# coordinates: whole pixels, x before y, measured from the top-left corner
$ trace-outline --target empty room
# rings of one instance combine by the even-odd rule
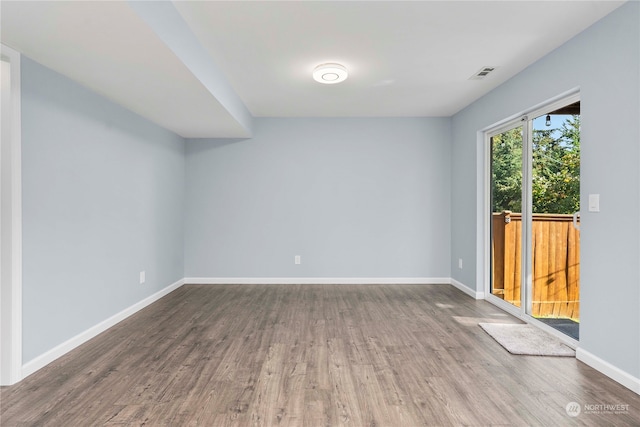
[[[1,81],[0,426],[490,426],[640,426],[640,1],[4,1],[0,2]]]

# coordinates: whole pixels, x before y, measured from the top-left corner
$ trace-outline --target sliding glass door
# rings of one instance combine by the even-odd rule
[[[524,316],[531,316],[575,339],[579,339],[579,300],[580,238],[579,223],[580,195],[580,103],[577,96],[533,113],[487,134],[490,154],[490,210],[489,223],[491,252],[490,271],[490,298],[500,299]]]

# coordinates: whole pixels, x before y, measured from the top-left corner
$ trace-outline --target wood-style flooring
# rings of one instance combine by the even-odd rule
[[[512,356],[478,326],[479,322],[519,322],[488,303],[472,299],[449,285],[185,285],[17,384],[0,390],[0,426],[19,426],[447,426],[452,425],[555,426],[578,425],[603,426],[640,426],[640,396],[573,358]],[[565,407],[575,401],[583,412],[570,418]],[[618,413],[594,405],[618,405]]]

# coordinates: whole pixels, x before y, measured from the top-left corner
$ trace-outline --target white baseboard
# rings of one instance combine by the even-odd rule
[[[640,378],[637,378],[632,375],[609,363],[589,352],[579,347],[576,350],[576,358],[584,363],[588,365],[636,393],[640,395]]]
[[[485,293],[483,292],[473,291],[473,290],[462,283],[450,277],[449,282],[450,284],[468,295],[477,300],[481,300],[485,298]]]
[[[281,277],[277,278],[259,277],[188,277],[184,279],[184,284],[450,284],[451,279],[442,277],[441,278],[411,277],[393,278],[381,277],[356,278],[322,277]]]
[[[184,284],[184,279],[181,279],[176,282],[148,297],[105,320],[57,346],[43,354],[28,362],[22,366],[22,379],[23,379],[94,337],[166,295]]]

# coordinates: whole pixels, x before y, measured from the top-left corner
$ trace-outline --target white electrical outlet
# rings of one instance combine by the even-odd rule
[[[139,280],[140,284],[141,284],[145,283],[146,279],[146,273],[145,271],[141,271],[139,275]]]
[[[463,268],[463,262],[462,258],[459,258],[458,263],[458,268],[461,269]]]
[[[296,255],[294,258],[294,263],[297,265],[301,264],[301,257],[300,255]]]

